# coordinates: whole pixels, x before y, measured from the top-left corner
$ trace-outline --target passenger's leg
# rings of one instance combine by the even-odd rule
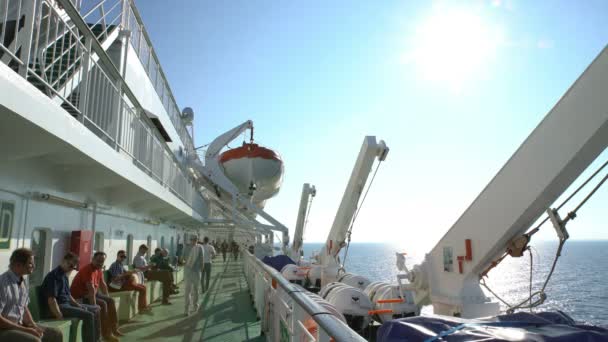
[[[2,329],[4,330],[0,330],[0,341],[8,341],[31,342],[40,342],[41,340],[33,335],[22,331],[14,330],[8,330]]]
[[[186,269],[184,274],[185,278],[185,285],[184,302],[185,300],[184,314],[187,315],[189,314],[189,309],[191,301],[191,295],[193,286],[193,282],[191,274],[192,273],[190,270]]]
[[[147,294],[146,296],[147,291],[145,286],[141,284],[136,284],[132,282],[130,283],[126,283],[122,286],[121,290],[133,291],[137,291],[138,293],[138,308],[139,310],[143,310],[147,308],[147,298],[146,300]]]
[[[118,329],[118,324],[117,311],[114,299],[99,292],[98,292],[95,299],[99,302],[102,301],[107,304],[107,309],[109,324],[109,326],[113,334],[121,336],[122,334]]]
[[[171,293],[173,285],[169,276],[169,272],[160,271],[156,270],[151,270],[145,273],[148,280],[156,280],[161,282],[163,287],[163,304],[169,304],[168,299]]]
[[[210,277],[212,269],[212,263],[205,263],[204,266],[205,271],[204,278],[204,286],[203,291],[207,291],[209,289],[209,285]]]
[[[101,309],[99,305],[95,305],[81,304],[86,310],[94,314],[94,325],[95,335],[98,341],[101,337]]]
[[[99,319],[101,331],[103,337],[106,338],[113,336],[112,331],[112,327],[110,323],[109,315],[108,310],[108,306],[106,302],[98,299],[96,305],[100,308]],[[83,299],[84,304],[92,305],[85,296]]]
[[[75,307],[69,304],[60,304],[60,310],[64,317],[69,318],[76,318],[82,320],[83,322],[82,332],[84,341],[97,341],[98,337],[95,328],[96,315],[92,312],[90,312],[85,308]]]
[[[199,271],[195,271],[197,272],[192,272],[193,279],[192,280],[192,287],[193,285],[192,295],[193,311],[198,311],[199,307],[199,285],[201,281],[201,272]]]
[[[201,292],[204,293],[205,293],[205,273],[206,275],[205,269],[205,265],[207,265],[208,264],[203,264],[203,271],[201,273]]]
[[[41,327],[43,331],[43,336],[41,340],[43,342],[62,342],[63,340],[63,335],[61,331],[59,329],[50,327],[46,327],[39,325],[40,329]]]

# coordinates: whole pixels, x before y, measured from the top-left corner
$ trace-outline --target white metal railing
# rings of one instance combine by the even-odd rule
[[[83,18],[70,17],[67,10],[60,4],[68,1],[48,0],[37,1],[25,0],[1,0],[0,5],[0,60],[28,80],[81,122],[86,127],[119,152],[131,157],[136,165],[191,206],[195,191],[190,178],[157,131],[109,58],[101,58],[105,51],[95,51],[91,46],[107,38],[122,20],[122,14],[116,14],[117,8],[124,8],[124,0],[102,0],[86,8],[82,8],[82,1],[70,0],[78,12],[87,11],[86,16],[95,22],[87,27]],[[94,33],[91,28],[101,32]],[[74,22],[81,22],[80,27]]]
[[[288,341],[297,342],[306,341],[317,342],[342,341],[365,342],[364,338],[359,335],[331,313],[322,307],[307,295],[307,291],[290,283],[278,272],[262,262],[246,250],[242,252],[243,268],[256,311],[261,319],[262,330],[267,337],[268,341]]]
[[[169,85],[162,68],[138,11],[135,5],[129,2],[127,21],[127,26],[131,33],[131,37],[130,41],[157,92],[159,97],[187,151],[194,151],[194,147],[192,139],[181,119],[180,111]]]

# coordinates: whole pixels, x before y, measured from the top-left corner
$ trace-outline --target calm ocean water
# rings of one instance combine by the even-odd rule
[[[608,241],[567,241],[552,277],[546,289],[547,301],[536,311],[561,310],[580,322],[608,327]],[[404,251],[393,244],[367,243],[352,243],[350,248],[345,266],[347,271],[365,276],[372,280],[396,282],[395,252]],[[491,289],[509,303],[518,303],[525,299],[529,291],[529,257],[527,253],[522,257],[517,259],[508,257],[503,263],[490,272],[487,282]],[[533,264],[533,290],[541,288],[555,256],[557,242],[534,242],[535,250]],[[320,249],[323,244],[317,243],[304,243],[305,258]],[[408,268],[421,261],[422,256],[412,256],[407,259]],[[432,308],[426,307],[423,312],[432,313]]]

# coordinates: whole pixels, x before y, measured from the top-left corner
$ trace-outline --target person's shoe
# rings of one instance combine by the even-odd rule
[[[144,313],[150,312],[153,309],[149,306],[139,309],[139,312]]]
[[[103,337],[103,340],[107,342],[119,342],[119,339],[116,337],[112,335],[108,335],[108,336]]]
[[[167,300],[163,300],[162,303],[162,305],[172,305],[172,303]]]

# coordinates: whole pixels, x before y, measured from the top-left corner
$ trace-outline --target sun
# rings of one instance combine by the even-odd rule
[[[467,9],[439,7],[434,10],[432,14],[418,25],[412,38],[411,48],[406,55],[406,62],[415,64],[417,70],[425,79],[439,82],[457,90],[478,77],[488,61],[494,54],[501,39],[500,31],[485,21],[479,12]]]

